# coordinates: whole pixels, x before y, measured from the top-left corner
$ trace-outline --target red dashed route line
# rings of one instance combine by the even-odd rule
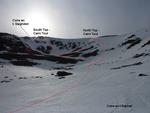
[[[79,84],[80,81],[85,78],[85,76],[89,73],[90,69],[90,65],[91,66],[97,63],[97,61],[92,62],[88,63],[85,67],[86,69],[86,73],[84,74],[83,75],[81,79],[70,87],[68,88],[66,88],[63,90],[54,94],[42,99],[40,99],[37,101],[30,103],[28,103],[28,104],[16,109],[9,112],[7,113],[17,113],[27,109],[28,108],[30,108],[43,103],[48,101],[49,102],[53,101],[54,98],[58,96],[66,93],[73,90],[74,89],[78,88]]]

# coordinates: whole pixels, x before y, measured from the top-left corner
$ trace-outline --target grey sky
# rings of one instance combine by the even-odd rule
[[[51,30],[50,32],[50,36],[59,37],[75,37],[83,37],[82,32],[83,28],[96,28],[100,30],[102,36],[103,35],[114,34],[118,34],[130,32],[143,28],[150,26],[150,0],[0,0],[0,15],[1,13],[0,22],[0,32],[7,32],[16,34],[21,35],[25,35],[23,31],[20,28],[12,27],[11,23],[11,19],[16,18],[25,18],[25,19],[31,16],[29,12],[38,13],[38,12],[42,13],[47,20]],[[26,31],[29,32],[31,31]]]

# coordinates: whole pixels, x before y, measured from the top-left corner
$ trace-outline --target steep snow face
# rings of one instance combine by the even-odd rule
[[[58,39],[46,37],[36,37],[38,38],[31,37],[33,38],[27,37],[22,37],[21,39],[24,44],[28,45],[31,49],[41,52],[42,54],[46,54],[59,55],[67,53],[72,51],[78,48],[80,48],[84,46],[85,48],[87,45],[87,48],[91,45],[93,44],[89,44],[91,43],[87,41],[90,39]]]
[[[62,39],[58,39],[47,37],[35,37],[37,38],[31,37],[17,37],[17,36],[4,33],[1,33],[0,35],[1,51],[0,49],[1,58],[9,60],[12,64],[19,65],[25,64],[26,61],[27,62],[26,65],[37,65],[37,63],[33,62],[30,60],[29,59],[54,61],[54,62],[63,63],[78,63],[76,62],[86,60],[83,58],[85,58],[98,55],[99,49],[95,42],[91,42],[90,39],[67,39],[69,40]]]
[[[59,39],[39,37],[34,39],[29,37],[19,37],[6,34],[1,34],[0,41],[1,45],[0,52],[0,113],[142,113],[150,113],[150,72],[149,68],[150,64],[150,30],[143,30],[137,32],[124,35],[112,36],[105,36],[92,39]],[[26,60],[36,64],[29,66],[16,66],[8,63],[14,61],[24,61],[23,64],[25,64]],[[13,42],[20,42],[22,48],[30,48],[30,52],[26,51],[22,51],[19,49],[16,51],[12,51],[17,44]],[[47,46],[51,46],[51,51],[47,53],[36,48],[41,47],[47,48]],[[71,42],[77,44],[80,42],[80,44],[74,48],[68,44]],[[7,42],[7,38],[10,40],[14,40],[4,44],[3,40],[6,39],[5,42]],[[65,47],[62,49],[58,48],[66,44],[67,48]],[[70,63],[70,60],[73,61],[79,60],[75,63]],[[62,61],[67,60],[69,63],[59,62]],[[21,56],[26,59],[17,59]],[[58,42],[63,44],[59,46]],[[8,52],[10,56],[6,55]]]

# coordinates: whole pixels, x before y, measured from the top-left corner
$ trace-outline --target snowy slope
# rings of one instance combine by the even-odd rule
[[[42,38],[32,39],[30,38],[26,39],[19,37],[25,48],[28,47],[32,50],[37,52],[31,55],[51,55],[68,58],[77,59],[83,59],[76,63],[58,63],[57,60],[55,61],[40,59],[41,60],[31,57],[26,59],[33,62],[38,63],[38,65],[28,66],[15,66],[10,63],[12,59],[1,58],[0,77],[0,113],[149,113],[150,111],[150,69],[149,71],[150,63],[150,31],[149,29],[123,35],[109,36],[98,37],[94,39],[60,39],[48,38],[40,39]],[[59,41],[68,46],[68,50],[67,48],[60,49],[58,45],[49,43],[52,40]],[[47,46],[51,46],[52,50],[48,53],[44,53],[36,48],[40,46],[46,47]],[[81,42],[81,44],[74,48],[69,46],[69,42],[76,43]],[[67,76],[57,74],[61,71],[67,72],[72,74]],[[10,49],[1,50],[1,56],[4,53],[11,52]],[[32,54],[27,52],[26,52],[18,50],[16,54]],[[39,40],[38,44],[34,41]],[[11,47],[7,45],[7,48]],[[95,51],[98,50],[94,55]]]

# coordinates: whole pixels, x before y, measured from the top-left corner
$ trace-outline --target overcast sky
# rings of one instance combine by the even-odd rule
[[[34,20],[31,19],[32,15],[37,14],[41,15],[41,19],[45,18],[46,23],[50,30],[50,32],[49,36],[67,38],[74,38],[83,37],[83,29],[86,28],[94,28],[100,30],[100,35],[119,34],[126,33],[138,30],[150,26],[150,0],[0,0],[0,32],[5,32],[12,33],[18,35],[22,35],[20,36],[26,35],[19,27],[15,27],[11,25],[12,21],[10,20],[19,18],[28,19],[29,23]],[[31,30],[33,26],[29,26],[24,28],[31,36],[32,34],[32,30]],[[42,26],[42,19],[41,22],[39,17],[36,21],[40,26],[40,22]]]

